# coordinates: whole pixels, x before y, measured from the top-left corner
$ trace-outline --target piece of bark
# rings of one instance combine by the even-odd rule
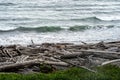
[[[8,71],[12,69],[17,69],[24,68],[24,66],[28,66],[38,64],[42,64],[42,63],[51,65],[55,65],[64,66],[68,66],[68,64],[64,62],[55,62],[49,61],[45,61],[41,59],[37,59],[33,60],[27,61],[20,63],[15,63],[13,64],[0,66],[0,71]]]

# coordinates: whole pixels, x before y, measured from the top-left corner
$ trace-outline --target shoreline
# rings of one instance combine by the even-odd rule
[[[67,69],[74,66],[74,67],[78,67],[86,69],[92,72],[97,72],[93,69],[91,68],[110,64],[114,64],[118,66],[120,66],[120,62],[119,64],[120,58],[119,56],[120,52],[120,41],[110,42],[105,43],[107,42],[92,43],[88,44],[89,43],[82,42],[82,44],[76,44],[78,45],[71,43],[48,43],[36,44],[32,41],[31,40],[32,45],[23,46],[19,45],[14,45],[0,46],[0,58],[1,56],[0,63],[0,71],[3,72],[10,72],[21,73],[25,74],[28,73],[41,72],[42,70],[39,68],[43,68],[43,73],[45,69],[45,72],[49,72],[49,67],[50,69],[50,71]],[[43,65],[44,64],[46,65]]]
[[[65,43],[77,45],[82,45],[83,43],[92,44],[96,44],[103,41],[103,42],[108,43],[115,42],[119,42],[119,40],[117,39],[113,40],[115,39],[111,40],[103,40],[89,41],[82,41],[82,40],[75,42],[63,41],[65,42],[37,42],[32,39],[28,42],[30,43],[15,43],[9,44],[11,43],[4,44],[0,44],[0,46],[5,46],[16,45],[27,46],[35,44],[36,45],[40,45],[45,43],[54,44],[58,44],[56,43],[61,44],[65,44]]]

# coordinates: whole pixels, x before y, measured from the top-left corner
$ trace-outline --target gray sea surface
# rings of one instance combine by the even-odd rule
[[[58,43],[56,42],[65,43],[81,43],[81,41],[85,42],[89,42],[110,41],[115,41],[120,40],[120,0],[0,0],[0,45],[19,44],[31,44],[31,40],[32,40],[37,44],[46,42],[53,43],[53,42]]]

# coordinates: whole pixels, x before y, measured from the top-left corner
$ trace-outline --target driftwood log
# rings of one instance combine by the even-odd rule
[[[120,62],[120,59],[115,59],[117,60],[112,60],[104,62],[101,64],[103,66],[111,63]]]
[[[36,60],[31,60],[20,63],[16,63],[7,65],[0,66],[0,71],[6,71],[12,69],[19,69],[25,67],[23,66],[28,66],[37,64],[41,64],[45,63],[43,64],[55,65],[64,66],[68,66],[68,64],[64,62],[56,62],[48,61],[44,61],[41,59],[34,59]]]
[[[120,56],[120,53],[116,52],[103,51],[93,50],[79,50],[79,52],[76,52],[72,54],[66,54],[61,56],[62,59],[71,58],[75,58],[79,56],[79,57],[83,57],[87,56],[92,55],[96,57],[99,57],[109,59],[119,59],[120,58],[119,54]]]

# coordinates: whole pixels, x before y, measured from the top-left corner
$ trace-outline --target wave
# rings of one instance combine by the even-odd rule
[[[81,19],[71,19],[72,21],[85,21],[85,22],[92,22],[93,20],[94,22],[119,22],[120,20],[119,18],[118,19],[117,18],[108,18],[106,19],[106,17],[105,18],[102,18],[102,17],[101,18],[98,18],[98,17],[86,17],[86,18],[81,18]],[[119,17],[119,16],[118,16]]]
[[[112,25],[107,26],[99,25],[95,26],[83,25],[74,25],[76,26],[72,26],[67,28],[56,26],[46,26],[33,28],[27,27],[20,27],[12,29],[6,30],[0,30],[0,32],[12,32],[16,31],[25,32],[33,32],[31,31],[38,32],[56,32],[64,30],[71,31],[83,31],[91,29],[97,29],[108,28],[112,28],[116,26]]]
[[[73,26],[68,29],[68,30],[73,31],[82,31],[90,28],[90,26],[85,25],[81,26],[75,25],[77,26]]]
[[[0,6],[12,6],[16,4],[13,3],[0,3]]]
[[[99,29],[112,28],[116,26],[112,25],[107,25],[109,26],[99,25],[95,26],[83,25],[82,26],[76,25],[77,26],[73,26],[68,29],[71,31],[84,31],[90,29],[96,29],[97,30]]]
[[[43,32],[54,32],[62,30],[62,28],[60,27],[48,26],[50,27],[46,26],[43,26],[45,27],[38,27],[34,28],[26,27],[19,27],[14,29],[6,30],[0,30],[0,32],[6,32],[19,31],[21,32],[30,31]]]
[[[83,22],[96,22],[97,23],[97,22],[120,22],[120,19],[119,18],[117,19],[117,18],[114,18],[114,19],[113,18],[105,18],[105,17],[104,18],[101,17],[101,18],[98,18],[98,17],[86,17],[86,18],[81,18],[81,19],[70,19],[71,21],[78,21],[79,22],[79,21],[83,21]],[[119,16],[118,16],[119,17]]]
[[[54,32],[62,30],[62,28],[60,27],[48,26],[50,27],[46,26],[44,27],[31,28],[21,27],[20,27],[15,30],[20,31],[31,31],[44,32]]]

